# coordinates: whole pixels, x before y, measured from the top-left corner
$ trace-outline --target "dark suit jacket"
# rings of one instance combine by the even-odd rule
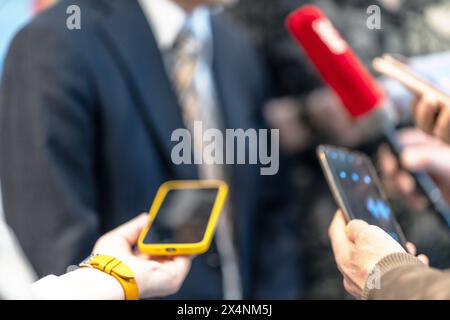
[[[64,272],[68,265],[77,263],[89,253],[97,237],[141,212],[147,211],[159,184],[171,179],[197,179],[197,168],[193,165],[174,166],[170,158],[172,144],[170,137],[173,130],[183,126],[177,99],[164,67],[162,57],[146,19],[136,0],[83,0],[79,1],[63,1],[38,17],[20,32],[14,40],[6,62],[0,97],[1,130],[0,169],[6,217],[39,275]],[[288,194],[282,173],[271,177],[260,177],[258,166],[239,165],[231,169],[231,202],[246,298],[297,298],[298,272],[295,213],[286,207]],[[242,31],[221,14],[213,18],[214,53],[213,70],[226,128],[262,128],[260,108],[268,92],[264,73],[255,51]],[[213,264],[214,247],[208,253],[195,259],[191,272],[177,298],[221,298],[221,270]],[[81,9],[81,30],[67,30],[66,25],[68,4],[78,4]]]

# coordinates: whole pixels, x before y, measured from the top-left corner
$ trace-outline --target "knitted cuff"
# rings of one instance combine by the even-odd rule
[[[380,282],[383,276],[394,269],[405,266],[418,265],[424,265],[419,259],[410,254],[406,253],[393,253],[388,255],[383,258],[376,264],[369,277],[362,294],[362,300],[366,300],[370,299],[370,295],[371,291],[376,289],[372,287],[374,285],[369,286],[369,283],[373,276],[377,273],[376,275]]]

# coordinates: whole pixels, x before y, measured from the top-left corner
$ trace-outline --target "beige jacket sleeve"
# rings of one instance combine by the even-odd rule
[[[450,272],[433,269],[425,265],[418,259],[406,253],[395,253],[387,256],[378,262],[369,280],[374,280],[373,277],[379,277],[379,282],[376,286],[376,281],[368,282],[363,294],[363,299],[384,300],[442,300],[450,299]]]

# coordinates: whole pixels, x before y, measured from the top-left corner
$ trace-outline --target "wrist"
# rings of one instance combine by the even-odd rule
[[[98,300],[124,300],[125,296],[124,291],[120,283],[112,276],[104,272],[94,268],[80,268],[72,272],[75,276],[81,280],[80,282],[85,283],[83,289],[87,296],[92,295],[92,298]]]
[[[139,289],[136,280],[134,276],[134,272],[125,264],[121,261],[111,256],[100,254],[92,254],[81,262],[79,266],[83,268],[95,269],[112,277],[120,284],[123,290],[124,298],[126,300],[135,300],[139,299]]]
[[[31,286],[31,291],[34,297],[38,299],[49,300],[117,300],[124,299],[124,292],[118,281],[111,276],[99,270],[87,268],[80,268],[62,275],[58,276],[51,275],[41,279]]]

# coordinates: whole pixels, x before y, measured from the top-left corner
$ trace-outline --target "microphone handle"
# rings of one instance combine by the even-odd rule
[[[443,196],[439,188],[427,172],[420,172],[410,173],[414,179],[417,186],[422,193],[423,193],[431,207],[439,216],[444,223],[450,228],[450,207],[449,205]],[[399,160],[402,151],[402,147],[399,141],[397,132],[394,127],[390,127],[385,129],[384,133],[384,137],[391,150]]]

